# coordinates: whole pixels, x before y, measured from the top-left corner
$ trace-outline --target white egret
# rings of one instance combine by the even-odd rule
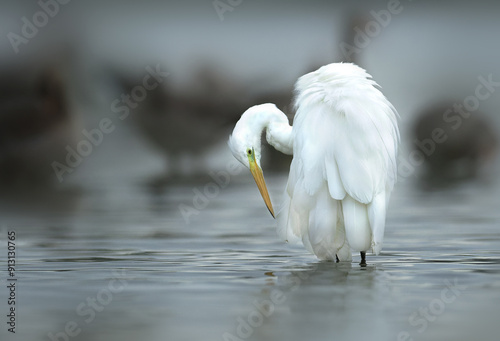
[[[343,261],[352,261],[351,250],[361,252],[361,264],[365,264],[366,251],[372,250],[377,255],[382,248],[387,204],[397,176],[396,157],[399,142],[398,115],[393,106],[378,89],[376,84],[365,70],[351,63],[332,63],[299,78],[295,86],[295,104],[296,112],[293,127],[289,125],[286,115],[273,104],[256,105],[244,112],[235,127],[228,143],[235,158],[250,169],[267,207],[274,218],[274,210],[266,187],[260,162],[261,154],[261,134],[265,130],[268,143],[281,152],[293,155],[283,203],[277,215],[279,235],[288,242],[300,242],[320,259]]]

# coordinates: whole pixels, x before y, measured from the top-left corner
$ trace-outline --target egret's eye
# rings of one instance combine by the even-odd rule
[[[247,155],[250,156],[252,155],[252,149],[247,149]]]

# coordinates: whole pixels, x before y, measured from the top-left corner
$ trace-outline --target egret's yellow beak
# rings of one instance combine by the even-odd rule
[[[274,211],[265,182],[262,170],[258,165],[255,159],[254,153],[252,153],[252,156],[249,156],[249,160],[250,170],[252,174],[266,205],[273,218],[275,218]]]

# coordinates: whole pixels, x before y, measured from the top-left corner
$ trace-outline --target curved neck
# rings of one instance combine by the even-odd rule
[[[280,152],[290,155],[293,153],[293,141],[292,128],[289,124],[287,116],[273,104],[263,104],[251,108],[246,114],[242,116],[242,120],[246,123],[255,139],[260,140],[260,137],[263,131],[266,130],[266,138],[267,142]]]

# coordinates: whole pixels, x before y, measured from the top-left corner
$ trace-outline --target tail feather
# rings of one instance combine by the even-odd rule
[[[375,196],[373,201],[368,205],[368,215],[372,233],[373,237],[372,240],[372,246],[373,252],[377,255],[379,254],[382,248],[384,235],[386,214],[386,195],[384,191]]]
[[[346,237],[346,232],[343,223],[341,202],[334,199],[330,196],[327,186],[323,186],[314,196],[310,196],[306,193],[297,191],[300,186],[296,186],[292,198],[285,191],[285,200],[283,205],[278,214],[278,233],[280,237],[289,242],[294,242],[301,241],[308,250],[320,259],[327,260],[335,260],[337,255],[341,261],[349,261],[352,259],[350,247]],[[303,204],[306,199],[308,204]]]
[[[342,200],[342,205],[345,227],[347,238],[352,249],[356,251],[365,251],[371,248],[372,234],[368,214],[368,206],[357,201],[348,195]]]
[[[338,206],[336,201],[330,197],[327,188],[324,186],[317,194],[315,198],[316,203],[310,213],[308,233],[309,241],[311,243],[314,254],[320,259],[327,259],[334,260],[338,249],[335,244],[336,230],[338,219]]]

